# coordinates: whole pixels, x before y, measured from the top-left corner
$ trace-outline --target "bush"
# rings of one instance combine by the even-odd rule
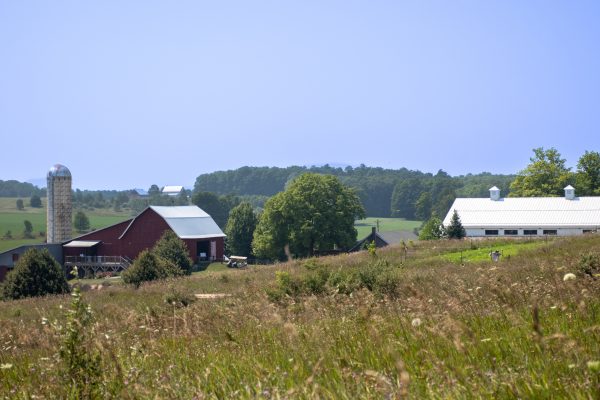
[[[180,292],[171,286],[168,293],[164,299],[165,303],[170,304],[178,308],[190,306],[196,299],[193,295],[187,294]]]
[[[600,273],[600,255],[592,253],[588,253],[581,256],[578,265],[578,270],[582,273],[594,277],[594,275]]]
[[[28,297],[42,296],[50,294],[64,294],[69,292],[69,287],[63,269],[52,256],[47,249],[40,250],[33,248],[26,251],[16,264],[14,268],[8,275],[2,289],[2,295],[4,299],[18,299]]]
[[[138,287],[144,282],[180,276],[184,275],[184,271],[170,261],[157,256],[156,254],[148,250],[143,250],[130,267],[121,274],[124,283],[133,285]]]
[[[180,268],[185,274],[191,274],[193,265],[193,262],[188,253],[188,249],[184,242],[171,230],[167,230],[153,248],[153,252],[159,257],[169,261]]]
[[[36,196],[35,194],[31,196],[30,201],[30,206],[34,208],[40,208],[42,207],[42,203],[41,199],[37,194]]]

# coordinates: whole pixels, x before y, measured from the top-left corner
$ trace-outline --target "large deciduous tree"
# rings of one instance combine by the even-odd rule
[[[290,253],[300,257],[312,256],[315,250],[324,251],[339,248],[347,248],[355,243],[357,232],[353,225],[356,218],[364,218],[365,212],[359,198],[353,189],[345,186],[335,176],[307,173],[296,178],[285,191],[276,195],[267,202],[254,235],[253,248],[255,254],[260,257],[284,259],[284,246],[289,245]]]
[[[578,194],[585,196],[596,195],[600,195],[600,153],[592,151],[586,151],[580,158],[577,165],[576,180],[576,189]]]
[[[534,157],[530,158],[530,163],[525,169],[520,172],[510,186],[511,189],[510,196],[515,197],[529,197],[560,196],[564,195],[564,187],[568,185],[573,179],[573,175],[566,166],[566,160],[561,158],[560,154],[556,149],[552,148],[545,150],[541,147],[533,149],[534,153]]]
[[[233,195],[219,196],[210,192],[195,192],[192,197],[192,202],[210,215],[221,229],[224,229],[226,225],[230,210],[239,204],[239,199]]]
[[[253,235],[258,221],[251,205],[247,202],[243,202],[231,210],[225,230],[227,237],[227,250],[232,254],[242,256],[250,256],[252,252],[252,245]]]
[[[63,270],[56,260],[52,256],[47,249],[40,250],[33,248],[26,251],[17,262],[14,268],[8,275],[4,284],[0,287],[3,299],[18,299],[28,297],[42,296],[50,294],[63,294],[69,292],[69,287]]]

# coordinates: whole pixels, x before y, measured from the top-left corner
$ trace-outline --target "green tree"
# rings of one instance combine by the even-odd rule
[[[422,179],[416,178],[412,178],[399,182],[395,187],[391,199],[391,213],[393,217],[399,217],[408,219],[412,219],[416,218],[416,204],[418,200],[425,188],[422,183]]]
[[[509,196],[516,197],[529,197],[560,196],[564,196],[564,187],[568,185],[573,179],[573,175],[566,166],[566,160],[561,158],[560,154],[556,149],[552,148],[545,150],[541,147],[533,149],[534,153],[534,157],[530,158],[530,164],[516,176],[515,180],[510,185],[511,191]]]
[[[444,228],[440,219],[437,215],[433,214],[428,221],[424,224],[419,233],[419,240],[437,240],[442,238],[445,234]]]
[[[446,236],[451,239],[461,239],[466,236],[466,232],[461,222],[457,211],[455,209],[451,219],[450,225],[445,228]]]
[[[24,210],[24,203],[22,199],[17,199],[16,202],[16,206],[18,210]]]
[[[247,202],[243,202],[231,210],[225,230],[227,237],[227,248],[231,255],[232,254],[242,256],[250,256],[252,252],[252,245],[253,235],[257,225],[258,221],[251,205]]]
[[[75,216],[73,224],[77,232],[81,233],[84,232],[88,231],[90,227],[90,223],[88,218],[86,214],[82,211],[78,211]]]
[[[159,195],[161,194],[161,190],[160,189],[156,184],[152,184],[150,188],[148,190],[148,194],[150,197]]]
[[[172,262],[158,256],[153,252],[149,250],[143,250],[138,256],[130,267],[121,274],[123,282],[138,287],[144,282],[152,281],[171,277],[175,277],[184,275],[184,271]]]
[[[52,294],[64,294],[69,292],[69,287],[63,270],[56,260],[52,256],[47,249],[40,250],[33,248],[26,251],[17,262],[13,270],[7,275],[5,283],[1,286],[3,299],[19,299],[28,297],[41,296]]]
[[[330,250],[334,248],[347,248],[355,243],[357,232],[354,226],[355,219],[365,217],[364,209],[355,191],[344,185],[335,176],[307,173],[296,178],[287,189],[267,201],[254,235],[253,250],[258,257],[281,258],[284,248],[288,244],[291,253],[300,257],[312,256],[315,250]]]
[[[576,192],[584,196],[600,195],[600,153],[592,151],[586,151],[580,158],[577,165],[576,180]]]
[[[40,196],[39,196],[36,194],[35,194],[30,197],[30,206],[34,208],[41,208],[42,206],[42,202]]]
[[[415,204],[415,216],[420,220],[427,220],[431,215],[431,196],[430,192],[426,191],[421,193]]]
[[[171,230],[166,230],[159,241],[154,246],[152,251],[159,257],[167,260],[179,267],[183,272],[189,275],[192,272],[193,262],[189,255],[188,249],[184,242]]]
[[[180,193],[177,196],[177,200],[176,198],[177,205],[182,206],[188,205],[189,203],[188,195],[185,189],[182,189]]]
[[[196,205],[209,214],[221,229],[224,229],[226,225],[230,210],[239,204],[239,199],[233,195],[219,196],[210,192],[196,192],[192,197],[192,203]]]
[[[24,231],[23,235],[25,239],[26,238],[30,239],[34,237],[33,234],[33,227],[32,223],[28,220],[25,220],[24,223]]]

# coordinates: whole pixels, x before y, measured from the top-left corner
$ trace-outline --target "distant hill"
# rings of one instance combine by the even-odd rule
[[[441,216],[445,215],[455,197],[487,197],[489,188],[495,185],[501,189],[503,195],[508,195],[510,182],[514,179],[514,175],[501,175],[488,173],[472,174],[454,177],[441,170],[434,174],[403,168],[394,170],[375,167],[360,166],[355,168],[348,166],[344,168],[327,165],[320,166],[293,166],[285,168],[275,167],[242,167],[235,170],[219,171],[201,175],[197,177],[194,190],[212,192],[218,194],[233,194],[243,196],[271,196],[283,190],[289,182],[302,173],[309,172],[334,175],[347,185],[356,189],[366,210],[368,216],[379,217],[400,217],[408,219],[426,219],[434,212]]]
[[[45,191],[35,186],[31,183],[25,182],[21,182],[14,180],[10,180],[6,181],[0,180],[0,197],[29,197],[36,193],[39,196],[45,196]]]

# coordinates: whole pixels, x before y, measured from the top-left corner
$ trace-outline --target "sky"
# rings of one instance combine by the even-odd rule
[[[536,147],[556,148],[573,168],[584,151],[600,151],[600,1],[355,1],[351,0],[203,1],[38,1],[0,0],[0,179],[40,179],[55,162],[66,165],[72,171],[74,187],[82,189],[112,189],[147,188],[152,184],[192,186],[199,174],[245,166],[275,166],[337,164],[377,166],[396,169],[404,167],[434,173],[441,169],[453,175],[482,172],[515,173],[525,168]]]

